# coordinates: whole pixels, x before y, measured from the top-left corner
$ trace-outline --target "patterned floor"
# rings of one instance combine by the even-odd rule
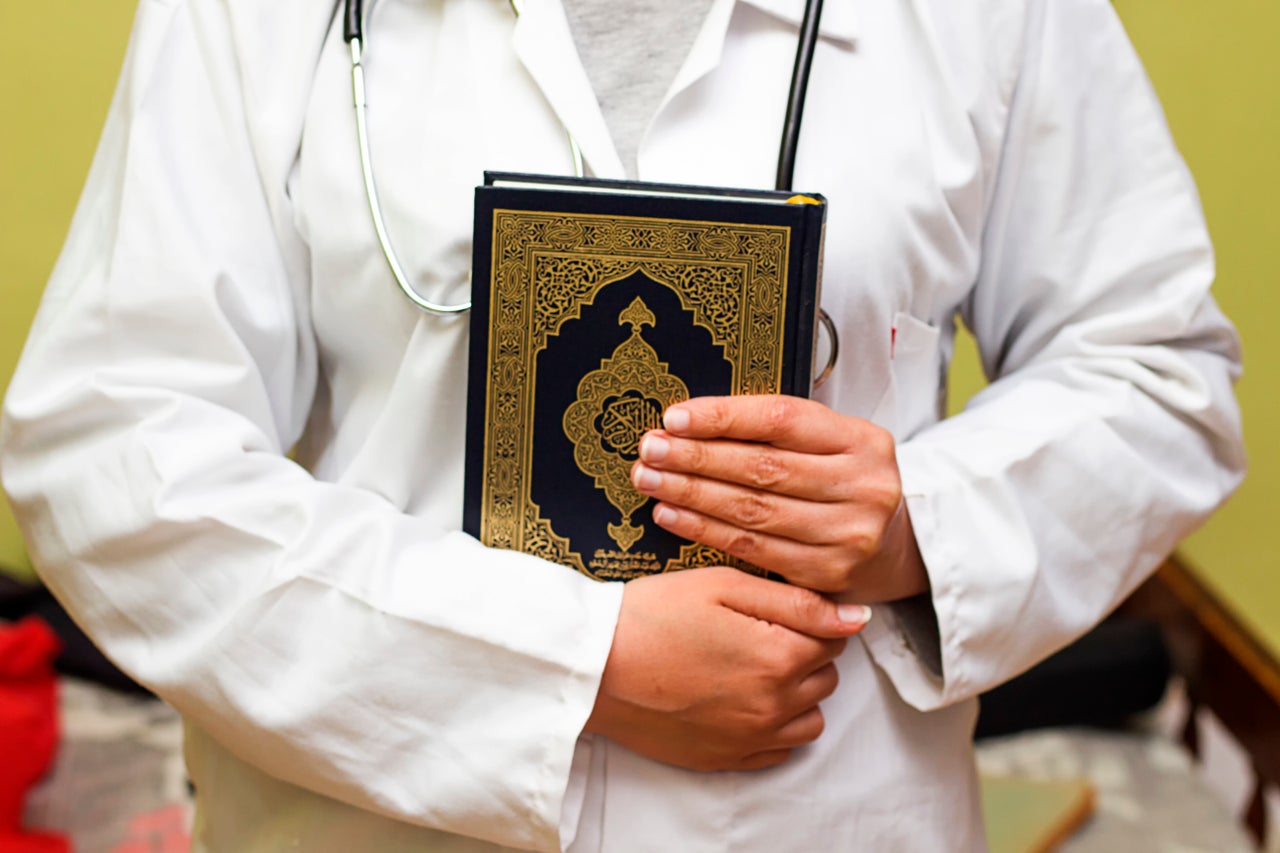
[[[66,680],[62,688],[63,742],[53,774],[30,796],[25,814],[27,828],[67,833],[77,853],[180,853],[187,850],[193,811],[181,757],[182,725],[176,712],[157,701],[116,693],[81,681]],[[1099,794],[1094,815],[1061,849],[1061,853],[1242,853],[1253,850],[1242,830],[1200,777],[1181,748],[1155,732],[1124,734],[1078,730],[1049,730],[984,742],[979,751],[979,764],[985,774],[1022,774],[1037,778],[1089,778]]]

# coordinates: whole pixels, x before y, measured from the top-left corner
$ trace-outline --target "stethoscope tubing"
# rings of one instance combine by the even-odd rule
[[[823,0],[807,0],[803,16],[779,150],[775,189],[782,191],[792,191],[796,156],[809,79],[818,32]]]
[[[362,174],[366,197],[376,236],[391,274],[405,297],[422,310],[435,315],[454,315],[469,312],[471,301],[452,304],[437,303],[422,296],[409,282],[390,237],[383,214],[374,174],[368,130],[366,89],[363,60],[365,46],[363,0],[344,0],[343,21],[343,39],[349,45],[352,67],[352,93]],[[791,191],[800,129],[822,8],[822,0],[806,0],[780,145],[775,190]],[[834,324],[827,313],[820,309],[818,319],[830,336],[832,349],[825,368],[814,382],[814,387],[820,385],[831,372],[838,354],[838,337]],[[584,175],[583,155],[572,134],[567,135],[577,177]],[[518,0],[510,0],[515,15],[520,15]]]

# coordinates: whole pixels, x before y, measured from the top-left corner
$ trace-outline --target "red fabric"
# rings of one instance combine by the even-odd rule
[[[0,831],[0,850],[4,853],[72,853],[72,849],[65,838],[51,834],[35,833],[19,834]]]
[[[138,815],[129,822],[128,838],[112,849],[110,853],[185,853],[192,847],[186,808],[179,804],[173,804],[148,813]],[[0,845],[0,852],[5,849]]]
[[[70,849],[64,840],[50,835],[21,834],[20,829],[24,802],[29,789],[46,773],[52,761],[58,739],[57,682],[52,663],[61,648],[57,637],[40,619],[30,617],[13,624],[0,624],[0,754],[5,757],[0,763],[0,850],[27,853],[59,853]]]

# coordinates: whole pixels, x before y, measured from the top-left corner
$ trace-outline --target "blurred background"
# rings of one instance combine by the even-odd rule
[[[1084,834],[1066,842],[1065,850],[1249,849],[1257,843],[1280,851],[1280,800],[1274,790],[1280,771],[1280,565],[1270,533],[1280,507],[1280,339],[1275,329],[1280,297],[1280,63],[1274,50],[1280,30],[1280,2],[1273,0],[1115,0],[1164,104],[1174,134],[1197,179],[1218,253],[1217,298],[1244,339],[1246,372],[1237,390],[1244,410],[1251,469],[1242,490],[1210,523],[1182,546],[1179,558],[1130,609],[1136,616],[1156,623],[1173,677],[1161,703],[1144,718],[1144,726],[1195,759],[1186,765],[1197,786],[1167,796],[1213,797],[1215,808],[1244,831],[1198,842],[1183,835],[1181,847],[1159,846],[1153,834],[1111,835],[1107,846],[1086,846]],[[13,38],[0,58],[0,79],[8,109],[0,165],[0,270],[0,392],[6,386],[78,198],[113,89],[131,22],[134,0],[48,0],[42,3],[12,4],[6,17]],[[176,758],[178,723],[136,696],[84,692],[78,680],[63,688],[64,740],[83,736],[74,726],[89,711],[123,719],[110,757],[96,764],[81,750],[81,775],[101,774],[144,753],[153,763],[145,807],[118,805],[113,787],[66,779],[76,772],[74,750],[62,750],[60,789],[46,780],[27,806],[27,823],[73,833],[79,850],[118,850],[142,837],[152,840],[138,849],[180,849],[186,811],[172,803],[185,795]],[[1150,821],[1147,806],[1115,798],[1117,772],[1128,786],[1157,784],[1131,767],[1117,771],[1106,743],[1063,740],[1052,727],[1030,747],[995,738],[986,749],[984,768],[1046,776],[1046,760],[1070,777],[1089,780],[1095,819]],[[6,506],[0,506],[0,573],[23,580],[32,578],[18,530]],[[971,343],[962,336],[952,376],[951,405],[957,409],[984,381]],[[1144,741],[1157,767],[1184,765]],[[1172,810],[1206,821],[1197,803],[1175,802]],[[82,742],[102,750],[107,739],[98,728]],[[1037,702],[1034,691],[1013,696],[1015,708]],[[1129,846],[1142,836],[1150,846]]]

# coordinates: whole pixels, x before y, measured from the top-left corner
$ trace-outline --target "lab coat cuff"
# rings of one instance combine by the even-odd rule
[[[584,636],[584,649],[588,650],[578,677],[571,682],[566,691],[565,702],[567,710],[566,718],[572,721],[563,734],[572,736],[572,748],[567,761],[555,761],[554,766],[566,771],[557,777],[563,780],[559,800],[558,838],[547,849],[566,851],[575,841],[582,816],[589,782],[589,772],[593,737],[582,732],[594,706],[605,665],[610,651],[622,600],[623,583],[601,583],[589,594],[597,599],[589,610],[593,617]]]
[[[926,600],[910,600],[877,607],[875,618],[860,635],[873,661],[889,679],[903,700],[920,711],[934,710],[968,697],[961,654],[964,643],[963,623],[960,617],[964,597],[956,558],[930,495],[934,492],[928,481],[923,452],[904,442],[897,451],[904,496],[931,587]]]

